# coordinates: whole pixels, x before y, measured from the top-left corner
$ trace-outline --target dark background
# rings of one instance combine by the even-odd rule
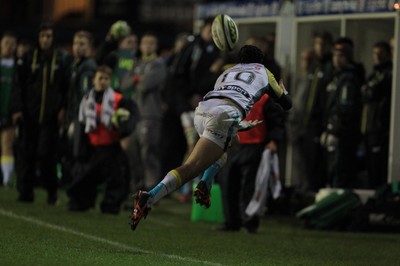
[[[151,31],[155,32],[159,35],[161,48],[171,46],[175,36],[181,31],[192,32],[193,22],[194,6],[199,3],[213,2],[212,1],[198,0],[32,0],[1,0],[0,9],[0,33],[9,30],[15,31],[21,38],[36,39],[38,27],[42,21],[51,21],[55,23],[56,29],[56,36],[58,44],[64,46],[71,45],[73,33],[80,29],[88,30],[94,34],[96,45],[103,40],[111,24],[117,20],[125,20],[129,23],[136,34],[140,35],[147,31]]]

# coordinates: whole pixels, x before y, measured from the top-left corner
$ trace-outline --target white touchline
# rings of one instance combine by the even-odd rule
[[[139,252],[159,256],[166,257],[172,259],[184,261],[197,263],[207,265],[222,265],[222,264],[199,260],[194,259],[186,257],[180,257],[182,256],[160,253],[148,250],[137,248],[103,238],[95,236],[81,232],[61,226],[45,222],[32,217],[25,216],[16,214],[10,211],[6,210],[0,208],[0,215],[19,220],[22,220],[40,226],[45,227],[78,236],[97,242],[103,243],[120,249],[125,250],[132,252]]]

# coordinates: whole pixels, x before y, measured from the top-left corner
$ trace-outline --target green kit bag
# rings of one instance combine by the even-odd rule
[[[362,203],[358,195],[353,192],[349,189],[342,189],[328,195],[324,198],[317,202],[299,211],[296,215],[299,219],[303,221],[305,226],[309,228],[322,229],[333,229],[337,228],[342,229],[349,225],[352,221],[355,210],[362,206]]]

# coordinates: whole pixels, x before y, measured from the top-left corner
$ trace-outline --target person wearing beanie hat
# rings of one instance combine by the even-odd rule
[[[336,42],[334,46],[332,60],[334,68],[334,75],[333,79],[326,88],[327,100],[324,115],[324,131],[321,135],[320,140],[321,145],[325,148],[328,179],[328,186],[332,187],[349,188],[354,187],[356,153],[360,137],[360,133],[361,95],[361,84],[357,76],[357,71],[352,63],[353,55],[353,49],[349,44]]]

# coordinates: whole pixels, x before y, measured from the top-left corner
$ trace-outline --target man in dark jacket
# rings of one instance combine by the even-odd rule
[[[70,182],[71,176],[70,170],[73,164],[73,159],[77,155],[72,153],[77,150],[78,141],[73,141],[78,139],[73,136],[77,131],[75,130],[79,125],[78,117],[79,105],[82,98],[92,87],[92,80],[97,67],[95,60],[90,56],[93,43],[93,37],[91,33],[86,31],[79,31],[74,34],[72,49],[73,54],[68,66],[70,75],[70,81],[66,103],[66,115],[62,131],[63,133],[60,142],[59,154],[62,165],[62,185]]]
[[[175,94],[177,98],[176,103],[176,107],[179,113],[194,110],[197,104],[208,91],[212,90],[215,82],[219,74],[220,68],[217,72],[213,72],[213,65],[220,56],[220,52],[213,42],[212,40],[211,31],[212,19],[206,19],[200,30],[200,34],[189,39],[190,40],[176,57],[170,69],[175,80],[176,88]]]
[[[332,79],[333,72],[332,59],[332,52],[333,38],[331,34],[327,32],[323,32],[314,36],[314,45],[313,50],[315,57],[314,63],[309,67],[307,76],[304,106],[304,111],[297,121],[298,126],[303,129],[297,137],[302,138],[301,141],[304,157],[303,158],[308,179],[308,186],[304,190],[315,192],[325,185],[326,181],[324,160],[322,160],[323,149],[321,147],[319,141],[320,136],[323,130],[323,111],[325,106],[326,96],[326,88],[328,84]]]
[[[392,71],[393,65],[391,60],[390,45],[386,42],[377,42],[373,47],[373,54],[374,68],[366,83],[362,86],[363,104],[361,130],[364,135],[364,141],[366,152],[366,164],[370,188],[375,189],[386,182],[387,178],[390,119],[392,83]]]
[[[37,47],[18,62],[18,72],[17,85],[13,97],[13,121],[19,123],[19,131],[16,154],[17,186],[19,193],[18,201],[30,202],[34,200],[33,188],[35,183],[36,165],[38,163],[43,185],[48,193],[48,204],[55,204],[57,200],[57,189],[58,185],[56,171],[56,148],[58,140],[59,125],[64,120],[66,92],[68,87],[68,73],[65,58],[65,53],[54,46],[54,30],[52,25],[48,23],[43,23],[39,30]]]
[[[75,120],[77,120],[78,116],[79,105],[82,98],[92,87],[92,82],[97,66],[95,60],[90,55],[93,43],[93,37],[91,33],[86,31],[79,31],[74,34],[72,47],[73,49],[73,61],[70,66],[71,68],[71,75],[70,86],[68,92],[66,116],[66,123],[68,127]]]
[[[332,187],[348,188],[354,186],[355,177],[356,171],[355,166],[356,154],[359,142],[360,134],[361,92],[361,83],[358,78],[358,74],[356,68],[351,64],[353,56],[353,50],[351,46],[347,44],[338,43],[334,45],[333,60],[333,64],[335,71],[333,79],[326,88],[326,103],[324,115],[324,131],[321,135],[320,141],[322,146],[326,149],[327,159],[327,163],[328,185]]]
[[[239,132],[239,144],[231,152],[232,157],[228,160],[223,173],[223,207],[225,215],[225,224],[218,229],[225,231],[239,231],[242,226],[250,233],[255,233],[259,227],[260,219],[258,214],[250,218],[245,215],[245,210],[251,199],[255,188],[255,182],[259,164],[264,150],[268,149],[273,153],[277,153],[279,141],[283,139],[284,133],[284,110],[272,100],[269,99],[268,95],[264,95],[253,107],[246,120],[256,120],[263,121],[261,124],[247,131]]]

